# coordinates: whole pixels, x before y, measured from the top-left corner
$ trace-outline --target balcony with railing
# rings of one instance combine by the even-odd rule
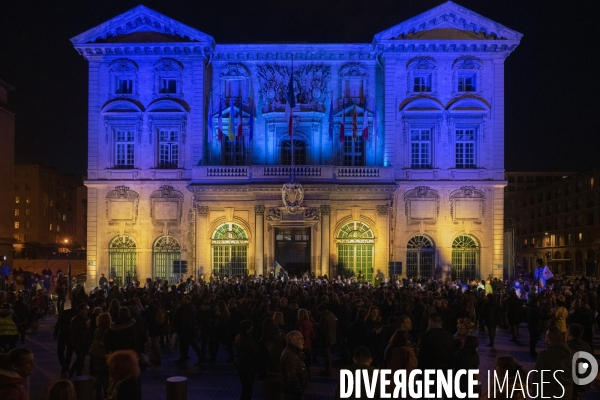
[[[193,168],[192,179],[193,183],[221,183],[234,182],[238,183],[247,182],[282,182],[290,179],[293,174],[296,180],[311,182],[389,182],[394,180],[394,168],[375,166],[353,167],[324,165],[299,165],[295,166],[285,165],[254,165],[252,166],[197,166]]]

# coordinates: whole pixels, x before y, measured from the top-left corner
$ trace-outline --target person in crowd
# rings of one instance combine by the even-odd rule
[[[257,370],[257,362],[259,358],[259,347],[252,334],[253,324],[251,320],[243,320],[240,324],[240,332],[235,339],[235,346],[236,350],[235,363],[241,383],[242,389],[240,400],[248,400],[252,399],[253,388]]]
[[[486,301],[482,308],[482,314],[483,320],[488,331],[489,339],[489,343],[486,347],[494,347],[494,345],[496,334],[496,329],[500,321],[500,316],[501,310],[493,294],[488,294]]]
[[[100,287],[103,287],[106,283],[107,285],[108,281],[106,277],[105,278],[105,274],[101,274],[101,277],[99,279],[99,283],[98,283]]]
[[[394,372],[398,370],[406,370],[407,375],[413,370],[417,368],[418,362],[413,348],[409,340],[408,332],[399,328],[391,337],[383,355],[384,363],[384,367],[390,369]]]
[[[223,343],[229,356],[226,362],[230,362],[234,361],[233,352],[233,347],[234,337],[232,337],[232,332],[230,314],[225,301],[219,300],[217,303],[213,328],[213,332],[211,336],[210,351],[210,360],[216,360],[219,346]]]
[[[348,330],[348,339],[349,349],[352,355],[354,353],[354,349],[361,345],[365,345],[370,348],[372,347],[371,334],[370,330],[366,324],[366,320],[368,315],[368,310],[360,308],[357,312],[355,321],[349,325]]]
[[[298,322],[296,325],[295,330],[300,332],[303,336],[304,340],[303,346],[303,350],[305,357],[305,362],[309,376],[310,376],[310,364],[312,343],[316,336],[313,325],[310,321],[308,312],[304,309],[299,309],[297,318]]]
[[[283,396],[284,400],[302,400],[304,397],[304,393],[308,387],[308,375],[304,360],[304,355],[302,351],[303,343],[304,339],[301,333],[297,331],[291,331],[286,336],[286,340],[287,344],[281,355],[282,387]]]
[[[85,359],[90,345],[89,332],[89,323],[87,315],[89,308],[85,303],[81,303],[76,307],[77,313],[71,320],[70,325],[71,338],[76,359],[71,369],[70,374],[72,376],[81,376],[85,363]]]
[[[518,327],[521,321],[523,309],[523,305],[520,299],[517,296],[516,291],[514,288],[509,291],[508,299],[506,301],[506,310],[508,322],[512,336],[511,341],[516,342],[518,341]]]
[[[567,399],[571,399],[573,391],[572,368],[572,359],[573,353],[566,344],[564,333],[560,330],[556,328],[552,328],[546,332],[546,342],[548,349],[541,351],[538,355],[534,369],[536,371],[548,370],[557,371],[554,375],[554,379],[550,379],[547,383],[544,379],[544,396]],[[532,378],[534,382],[540,385],[543,379],[542,374],[538,372],[534,372]]]
[[[187,295],[182,298],[181,304],[175,314],[174,328],[179,338],[180,344],[180,357],[176,362],[186,362],[189,358],[188,353],[189,347],[192,347],[198,358],[197,364],[200,364],[203,360],[201,350],[196,341],[196,332],[197,328],[196,321],[196,308],[191,301],[191,296]],[[214,364],[215,360],[210,359]]]
[[[589,343],[583,340],[582,339],[584,333],[584,329],[580,324],[573,323],[568,326],[567,341],[567,345],[570,350],[574,353],[581,351],[586,352],[590,354],[594,354],[593,350]],[[573,384],[573,399],[576,400],[581,399],[583,394],[587,389],[587,385],[579,385]]]
[[[325,368],[319,375],[328,377],[332,376],[332,346],[336,345],[337,335],[337,322],[334,314],[329,311],[326,304],[320,304],[317,309],[319,315],[320,333],[322,337],[321,344],[325,362]]]
[[[524,367],[512,356],[499,356],[496,360],[496,364],[495,368],[496,374],[503,383],[505,377],[507,377],[507,383],[500,387],[500,385],[489,388],[493,392],[488,394],[488,398],[492,398],[504,400],[525,400],[524,394],[527,393],[527,388],[523,387],[524,383],[523,376],[527,377],[527,373]],[[564,397],[566,400],[568,397]]]
[[[71,368],[71,361],[74,349],[73,348],[73,343],[71,339],[70,323],[77,313],[78,302],[74,300],[72,308],[63,311],[58,318],[54,330],[54,340],[58,340],[57,349],[57,354],[61,368],[61,378],[69,378],[69,372]]]
[[[527,310],[527,325],[529,333],[529,353],[531,357],[536,358],[537,356],[536,347],[541,337],[544,327],[544,321],[550,318],[550,314],[545,316],[540,305],[540,299],[536,296],[531,302],[530,300]]]
[[[75,388],[73,384],[70,380],[60,379],[53,384],[49,392],[48,400],[77,400]]]
[[[569,314],[566,305],[566,299],[564,295],[560,295],[557,299],[552,322],[552,327],[557,329],[563,334],[564,340],[566,340],[567,324],[567,318]]]
[[[366,372],[372,383],[375,372],[375,367],[372,366],[373,358],[370,349],[365,346],[359,346],[354,350],[353,357],[354,363],[344,368],[344,370],[352,371],[351,372],[354,377],[357,371],[361,371],[361,376]],[[364,380],[362,380],[361,383],[360,396],[357,395],[355,391],[353,391],[353,395],[349,399],[381,399],[381,390],[379,386],[377,386],[374,392],[374,396],[369,396],[366,387]],[[336,392],[336,399],[341,399],[339,386]],[[394,390],[389,390],[386,392],[390,393]]]
[[[595,316],[595,312],[589,305],[588,296],[583,296],[579,301],[579,306],[574,309],[573,313],[569,316],[568,321],[571,323],[576,323],[583,327],[583,334],[582,339],[585,341],[593,348],[594,324]]]
[[[108,367],[106,363],[106,353],[103,342],[104,335],[111,325],[110,313],[102,313],[97,316],[96,328],[93,333],[92,342],[89,349],[90,361],[90,374],[96,378],[94,384],[94,389],[96,400],[100,400],[104,399],[108,385],[108,379],[109,375],[108,371]]]
[[[18,325],[18,321],[10,303],[4,303],[0,308],[0,352],[6,351],[7,346],[11,350],[15,348],[19,336]]]
[[[286,345],[285,333],[276,325],[273,319],[267,319],[263,321],[262,335],[259,344],[260,357],[259,372],[259,378],[263,378],[263,395],[266,400],[278,399],[281,391],[281,366],[280,362],[282,352]],[[307,354],[305,358],[309,358]]]
[[[58,273],[56,282],[55,287],[55,293],[57,296],[57,309],[58,313],[62,313],[64,310],[64,306],[66,301],[67,287],[67,282],[65,278],[62,273]]]
[[[33,353],[29,350],[24,348],[17,348],[10,351],[6,354],[0,354],[0,395],[3,400],[29,400],[27,385],[27,378],[32,374],[36,367]]]
[[[455,343],[454,349],[456,351],[461,348],[462,348],[467,337],[472,335],[472,333],[475,328],[475,324],[467,318],[458,319],[456,326],[457,326],[457,331],[453,336]]]
[[[142,396],[140,375],[140,371],[137,354],[131,350],[119,350],[112,353],[107,356],[107,363],[109,371],[109,384],[107,392],[107,400],[141,400]]]
[[[140,337],[136,327],[136,321],[131,316],[129,308],[125,307],[120,307],[117,318],[114,322],[112,322],[109,329],[104,332],[103,340],[104,348],[107,354],[120,350],[130,350],[135,351],[139,348]]]
[[[453,354],[454,344],[453,336],[442,327],[442,319],[439,314],[434,313],[429,316],[428,326],[428,330],[422,334],[419,354],[418,359],[418,369],[441,369],[446,370],[449,366],[450,360]]]
[[[480,361],[478,350],[479,345],[479,341],[476,336],[468,335],[465,337],[461,347],[455,352],[451,360],[450,365],[455,374],[460,370],[479,369]],[[468,380],[466,375],[462,375],[460,379],[459,387],[463,393],[466,393],[468,389]]]

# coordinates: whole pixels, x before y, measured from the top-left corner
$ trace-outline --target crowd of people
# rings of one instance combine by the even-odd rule
[[[434,369],[477,369],[479,364],[477,329],[489,338],[487,346],[494,347],[498,327],[509,329],[515,342],[524,339],[518,328],[525,321],[529,332],[530,355],[541,369],[565,368],[559,383],[569,390],[566,399],[578,399],[587,388],[574,385],[571,376],[571,355],[580,350],[592,352],[594,330],[599,321],[597,317],[599,284],[586,279],[566,280],[556,279],[540,292],[538,285],[493,280],[468,282],[424,280],[384,281],[375,285],[349,279],[305,276],[300,278],[238,278],[220,280],[213,276],[208,283],[190,278],[173,285],[159,279],[136,282],[120,287],[103,278],[101,284],[89,292],[79,285],[69,289],[59,276],[55,288],[58,298],[63,299],[54,331],[62,382],[83,374],[86,367],[94,378],[94,399],[142,399],[140,370],[162,364],[161,353],[166,346],[179,351],[178,363],[215,364],[219,358],[235,364],[242,387],[240,399],[251,399],[255,380],[262,379],[264,397],[268,399],[302,399],[312,376],[332,377],[334,355],[345,369],[389,368],[393,370]],[[32,296],[21,292],[9,292],[0,296],[0,351],[8,351],[0,360],[0,389],[10,386],[16,395],[7,399],[26,399],[25,379],[35,366],[32,353],[23,348],[15,348],[18,340],[25,341],[25,331],[31,327],[31,311],[37,291]],[[497,358],[496,371],[507,372],[513,381],[523,368],[511,355]],[[544,332],[547,348],[538,354],[537,349]],[[68,291],[72,306],[64,310],[64,301]],[[61,382],[59,390],[68,391],[69,385]],[[222,350],[227,358],[217,357]]]

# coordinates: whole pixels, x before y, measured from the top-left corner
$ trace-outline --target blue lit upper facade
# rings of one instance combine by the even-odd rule
[[[358,206],[372,208],[372,218],[353,211],[351,220],[362,221],[378,229],[385,255],[376,262],[381,271],[393,259],[408,263],[407,244],[417,236],[436,242],[434,268],[453,268],[452,243],[462,234],[473,237],[480,248],[477,276],[482,264],[502,264],[500,194],[504,181],[504,60],[518,45],[522,35],[453,3],[448,2],[376,35],[370,44],[218,44],[209,36],[141,5],[72,39],[74,46],[89,62],[89,134],[88,188],[98,191],[97,225],[115,230],[108,236],[142,231],[145,200],[150,208],[146,226],[158,235],[179,237],[181,248],[193,249],[194,255],[181,256],[205,271],[212,270],[214,251],[200,252],[210,241],[213,223],[235,221],[228,208],[240,209],[239,185],[248,185],[251,196],[246,218],[248,242],[248,272],[262,273],[276,257],[276,249],[268,249],[271,240],[265,232],[262,250],[256,248],[256,206],[278,207],[270,189],[290,178],[292,159],[296,178],[306,187],[306,201],[346,211]],[[208,232],[198,233],[197,218],[187,224],[183,216],[157,220],[151,195],[159,185],[168,186],[182,194],[180,215],[192,207],[209,207]],[[339,258],[335,251],[339,231],[310,243],[311,272],[331,274]],[[141,198],[135,208],[136,218],[114,217],[126,211],[111,211],[112,202],[105,199],[119,186],[126,186]],[[92,265],[111,264],[101,253],[111,239],[96,231],[89,240],[97,245],[97,254],[91,251]],[[295,100],[291,135],[285,107],[291,79]],[[382,204],[390,210],[384,226],[379,219]],[[143,247],[151,254],[156,237],[148,237]],[[352,191],[380,193],[373,198],[355,196]],[[343,186],[351,195],[333,193]],[[357,205],[343,203],[355,197]],[[330,229],[339,230],[334,220]]]

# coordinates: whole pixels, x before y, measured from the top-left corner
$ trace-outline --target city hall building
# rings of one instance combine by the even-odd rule
[[[187,261],[188,274],[267,275],[277,262],[291,273],[361,276],[370,281],[388,275],[388,262],[403,262],[402,276],[475,278],[502,275],[503,247],[504,129],[504,63],[523,35],[449,1],[375,35],[371,44],[217,44],[212,37],[141,5],[71,39],[76,49],[89,63],[88,233],[87,238],[88,278],[95,282],[101,273],[116,279],[156,277],[176,280],[180,260]]]

